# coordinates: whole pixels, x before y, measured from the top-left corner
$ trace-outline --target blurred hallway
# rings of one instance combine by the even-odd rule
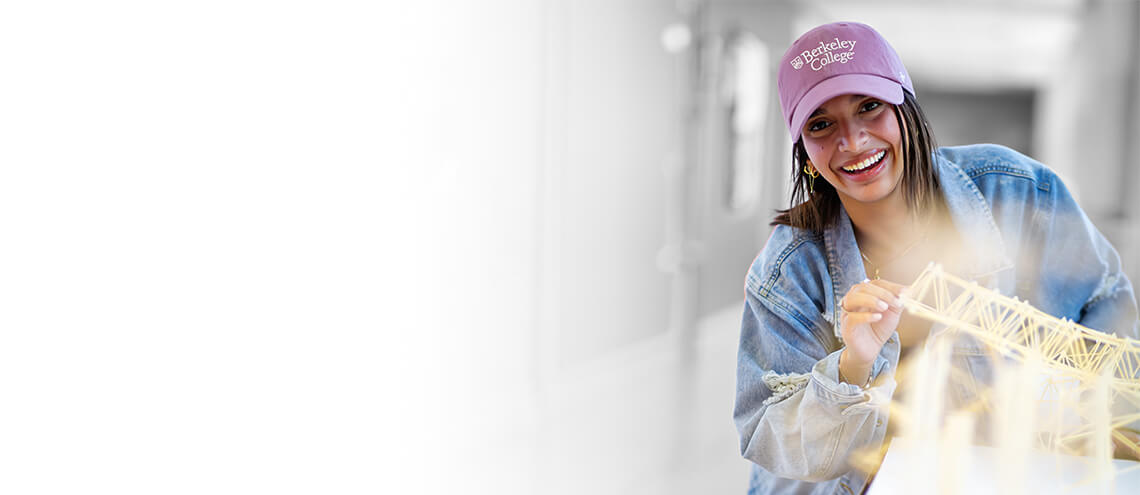
[[[425,236],[409,236],[408,255],[430,260],[404,275],[428,302],[408,313],[413,328],[429,313],[441,332],[410,333],[424,341],[421,352],[397,356],[409,363],[434,362],[405,385],[418,397],[395,422],[408,443],[432,446],[419,452],[430,466],[408,474],[409,483],[423,491],[467,489],[480,493],[742,493],[747,481],[748,462],[740,458],[732,418],[737,340],[744,274],[768,236],[773,211],[787,206],[790,146],[776,103],[775,63],[795,35],[813,24],[842,19],[870,22],[898,46],[942,145],[994,141],[1033,155],[1062,174],[1093,220],[1119,249],[1128,273],[1140,276],[1140,235],[1137,231],[1140,141],[1140,48],[1140,2],[1133,0],[1010,0],[953,4],[939,1],[633,0],[625,2],[548,0],[543,2],[503,1],[464,10],[432,48],[460,61],[434,67],[426,95],[440,120],[424,119],[423,140],[404,153],[433,155],[440,166],[411,172],[432,198],[426,216],[415,210]],[[433,470],[436,456],[448,459],[446,478]]]

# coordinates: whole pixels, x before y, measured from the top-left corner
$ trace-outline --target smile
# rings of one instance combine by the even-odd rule
[[[851,173],[855,173],[876,165],[882,160],[886,153],[886,150],[883,150],[854,164],[841,168],[845,171]]]

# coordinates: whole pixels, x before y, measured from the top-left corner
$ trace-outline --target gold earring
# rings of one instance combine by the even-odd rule
[[[809,177],[809,188],[810,194],[814,194],[814,184],[815,178],[819,176],[819,172],[809,165],[805,165],[804,169],[804,173]]]

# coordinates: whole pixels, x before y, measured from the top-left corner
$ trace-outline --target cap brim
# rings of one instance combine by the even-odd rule
[[[875,97],[896,105],[902,103],[904,98],[902,86],[897,82],[876,75],[864,74],[842,74],[822,81],[806,93],[800,100],[794,111],[789,126],[789,131],[795,143],[800,139],[803,125],[810,115],[824,103],[834,97],[846,94],[857,94]]]

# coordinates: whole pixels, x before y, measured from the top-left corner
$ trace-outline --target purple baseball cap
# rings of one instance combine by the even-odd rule
[[[903,103],[903,88],[914,94],[914,88],[905,68],[896,52],[880,34],[868,25],[852,22],[838,22],[819,26],[805,33],[794,42],[781,59],[777,83],[782,112],[793,142],[800,140],[803,124],[820,105],[836,96],[847,94],[860,94],[875,97],[895,105]]]

